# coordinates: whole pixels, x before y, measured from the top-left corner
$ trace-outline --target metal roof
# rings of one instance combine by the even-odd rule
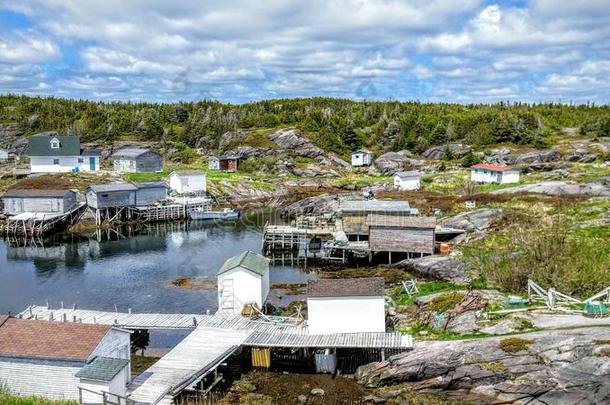
[[[176,175],[180,177],[185,176],[206,176],[206,172],[202,171],[190,170],[191,171],[186,170],[184,171],[173,171],[169,176]]]
[[[488,164],[484,163],[480,163],[472,166],[471,165],[471,169],[478,169],[494,171],[501,171],[499,172],[507,171],[516,170],[510,166],[502,165]]]
[[[81,150],[81,155],[84,156],[99,156],[101,155],[101,151],[99,149],[89,148],[84,148],[82,149]]]
[[[403,216],[389,215],[369,214],[367,217],[367,225],[372,226],[397,227],[400,228],[415,228],[434,229],[436,226],[436,217],[414,216]]]
[[[85,365],[82,369],[77,372],[75,376],[83,379],[107,382],[111,381],[113,378],[129,364],[129,360],[116,358],[102,357],[96,357],[93,361]]]
[[[395,173],[395,176],[397,176],[401,178],[418,178],[422,176],[422,173],[417,171],[403,171]]]
[[[123,148],[113,153],[113,157],[117,157],[136,158],[146,153],[151,152],[153,152],[149,149],[139,148]]]
[[[410,207],[408,202],[404,201],[380,200],[346,200],[340,202],[340,210],[343,212],[400,212],[410,213]]]
[[[136,182],[132,184],[138,189],[153,188],[167,188],[166,182],[162,181],[149,181],[147,182]]]
[[[227,259],[223,265],[217,273],[217,275],[223,274],[236,268],[242,268],[262,276],[269,270],[269,263],[268,259],[259,254],[257,254],[251,251],[245,251],[245,252]]]
[[[384,279],[381,277],[368,277],[366,278],[334,279],[327,279],[309,280],[307,286],[307,297],[337,297],[360,296],[384,296]]]
[[[62,198],[69,193],[74,193],[70,190],[60,190],[30,189],[9,189],[4,193],[3,197],[20,198]]]
[[[87,187],[97,193],[102,192],[108,192],[129,191],[133,191],[137,190],[136,186],[130,183],[112,183],[108,184],[104,184],[92,185]]]
[[[36,135],[28,137],[28,156],[80,156],[80,140],[78,136],[61,136],[53,134],[47,134],[43,135]],[[51,141],[56,138],[60,143],[60,147],[56,149],[51,149]]]
[[[297,333],[290,334],[286,333],[282,334],[259,332],[254,332],[248,336],[243,344],[244,346],[261,347],[314,348],[382,348],[413,349],[413,341],[411,336],[402,334],[397,332],[392,333],[376,332],[348,333],[339,333],[322,335]]]

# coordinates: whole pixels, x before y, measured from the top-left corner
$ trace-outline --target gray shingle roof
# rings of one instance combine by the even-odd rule
[[[102,192],[130,191],[134,191],[138,189],[131,183],[111,183],[109,184],[103,184],[93,185],[89,186],[89,190],[90,189],[97,193]]]
[[[133,183],[134,186],[139,189],[152,188],[166,188],[167,186],[165,182],[163,181],[150,181],[146,182],[139,182]]]
[[[367,278],[335,279],[329,279],[309,280],[307,286],[307,297],[336,297],[359,296],[384,296],[384,279],[381,277],[369,277]]]
[[[80,370],[76,373],[76,377],[89,380],[109,382],[125,367],[130,363],[127,359],[123,359],[103,357],[96,357],[93,361],[87,364]]]
[[[269,270],[269,263],[268,259],[251,251],[245,251],[245,252],[227,259],[223,265],[217,273],[217,275],[223,274],[236,268],[242,268],[262,276]]]
[[[414,216],[405,216],[370,214],[367,217],[367,225],[376,227],[380,226],[384,227],[411,228],[434,229],[436,226],[436,217]]]
[[[80,140],[78,136],[62,136],[51,134],[47,134],[43,135],[36,135],[28,137],[28,156],[79,156],[81,151],[80,148]],[[57,149],[51,149],[51,142],[55,137],[60,143],[60,147]]]
[[[117,157],[136,158],[141,155],[152,151],[150,149],[138,148],[124,148],[113,153],[113,157]]]
[[[409,203],[405,201],[394,201],[372,200],[347,200],[340,203],[340,210],[343,212],[378,212],[382,213],[387,212],[403,212],[407,214],[411,212]]]

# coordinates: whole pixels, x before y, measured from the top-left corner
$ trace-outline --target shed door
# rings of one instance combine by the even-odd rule
[[[89,159],[90,171],[95,171],[96,168],[95,159],[94,157],[90,157]]]
[[[220,298],[219,308],[223,309],[234,309],[234,296],[233,279],[222,279],[220,284],[221,288],[219,292]]]

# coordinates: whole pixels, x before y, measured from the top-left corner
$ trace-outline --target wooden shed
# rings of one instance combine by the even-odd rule
[[[251,251],[246,251],[238,255],[230,258],[223,264],[217,274],[218,286],[218,302],[219,310],[225,312],[236,315],[240,314],[246,304],[256,304],[258,308],[262,309],[269,292],[269,260],[262,256]]]
[[[163,163],[162,158],[159,154],[148,149],[136,148],[125,148],[113,153],[113,159],[114,171],[118,173],[131,173],[154,172],[160,172],[163,168]]]
[[[87,188],[86,197],[87,205],[94,209],[121,208],[135,206],[136,202],[136,186],[130,183],[110,183],[112,184],[92,185]]]
[[[24,320],[0,315],[0,380],[10,392],[25,396],[37,396],[55,400],[77,400],[81,399],[81,403],[102,403],[103,391],[125,398],[127,385],[130,381],[130,332],[104,325],[95,325],[79,323],[36,320]],[[113,397],[114,402],[118,397]]]
[[[169,176],[168,181],[171,189],[178,194],[206,193],[206,173],[202,171],[174,171]]]
[[[239,157],[235,156],[212,156],[210,158],[208,167],[210,170],[234,172],[238,170],[239,162]]]
[[[368,214],[381,214],[389,216],[406,216],[419,214],[417,210],[410,208],[409,203],[405,201],[362,200],[347,200],[340,203],[341,218],[343,230],[350,240],[367,240],[369,232],[367,221]]]
[[[51,190],[29,189],[10,189],[3,195],[4,211],[5,215],[17,215],[25,212],[48,213],[52,213],[59,214],[69,212],[77,203],[77,192],[70,190]]]
[[[376,214],[369,214],[367,217],[367,223],[369,227],[369,249],[374,252],[398,252],[413,253],[421,255],[434,253],[436,218],[432,217],[414,216],[392,216]]]
[[[136,187],[136,191],[135,206],[139,207],[144,206],[154,205],[158,202],[167,198],[167,185],[162,181],[152,181],[150,182],[138,182],[132,184]]]

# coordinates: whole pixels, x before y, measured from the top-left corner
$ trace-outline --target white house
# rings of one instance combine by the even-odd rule
[[[260,310],[262,309],[269,292],[269,261],[265,257],[250,251],[249,250],[230,258],[225,262],[217,274],[218,286],[218,300],[219,310],[230,314],[237,315],[241,314],[243,309],[246,304],[256,304]]]
[[[471,166],[471,171],[470,180],[474,183],[491,183],[500,184],[519,183],[520,171],[509,166],[481,163]]]
[[[202,171],[174,171],[169,176],[169,185],[172,190],[179,194],[202,193],[206,193],[206,173]]]
[[[421,173],[416,171],[404,171],[402,172],[397,172],[394,176],[394,187],[396,190],[403,191],[420,190],[420,183]]]
[[[368,166],[372,164],[373,160],[373,156],[371,152],[364,150],[358,150],[351,153],[351,164],[353,167]]]
[[[125,397],[127,385],[130,381],[130,332],[109,326],[78,323],[19,319],[0,315],[0,379],[9,391],[18,395],[42,397],[57,400],[78,400],[82,394],[84,403],[102,403],[102,391]]]
[[[0,148],[0,162],[4,162],[8,161],[9,155],[8,150]]]
[[[340,279],[329,279],[309,280],[307,288],[307,308],[308,316],[307,325],[309,334],[323,334],[369,332],[385,332],[385,314],[384,281],[382,277],[372,277],[370,278]]]
[[[76,172],[91,172],[100,170],[100,152],[96,150],[87,150],[81,149],[79,136],[61,136],[51,133],[42,135],[36,135],[28,137],[28,156],[30,160],[30,172],[35,173]]]

